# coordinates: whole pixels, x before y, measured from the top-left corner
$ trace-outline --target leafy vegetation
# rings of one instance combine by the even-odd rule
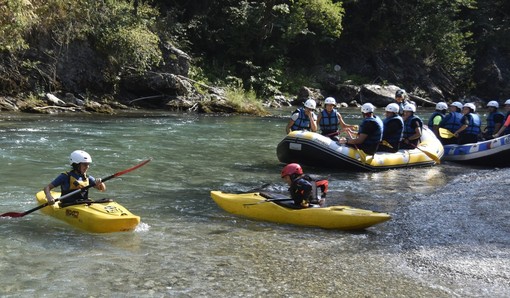
[[[89,0],[0,0],[0,57],[5,67],[0,67],[0,85],[16,85],[8,75],[8,57],[17,57],[21,62],[12,66],[18,77],[23,77],[24,65],[35,65],[43,72],[37,61],[24,61],[27,51],[37,48],[53,60],[48,77],[32,85],[53,84],[58,61],[65,58],[62,50],[77,40],[87,41],[97,53],[103,55],[108,64],[104,70],[104,79],[115,85],[119,77],[131,73],[141,73],[159,67],[166,60],[162,51],[163,44],[170,43],[190,54],[193,58],[190,75],[194,80],[209,84],[228,85],[228,78],[239,78],[240,85],[232,89],[234,95],[244,89],[247,96],[267,97],[296,90],[299,85],[320,86],[319,71],[327,66],[337,63],[340,58],[346,61],[364,61],[383,52],[390,53],[396,57],[405,54],[431,69],[438,69],[451,76],[458,88],[477,87],[473,82],[473,66],[477,56],[496,48],[501,53],[510,53],[510,22],[508,16],[510,2],[505,0],[375,0],[353,1],[318,0],[280,0],[258,1],[232,0],[206,1],[172,0],[107,0],[103,1]],[[342,77],[356,81],[370,80],[363,65],[352,65],[342,69]]]

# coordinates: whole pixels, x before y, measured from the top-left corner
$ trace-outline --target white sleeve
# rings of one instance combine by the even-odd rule
[[[299,118],[299,113],[294,113],[295,114],[292,114],[291,118],[294,122],[295,121]]]

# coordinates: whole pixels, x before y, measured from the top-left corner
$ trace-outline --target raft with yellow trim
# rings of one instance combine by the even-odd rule
[[[320,134],[306,131],[294,131],[289,133],[277,146],[277,156],[280,162],[285,163],[290,163],[295,162],[306,165],[320,167],[334,168],[338,170],[374,171],[408,167],[431,166],[437,163],[423,151],[436,156],[438,161],[444,154],[444,148],[440,141],[428,127],[423,126],[421,141],[415,149],[402,149],[395,153],[383,152],[377,152],[373,155],[369,155],[358,149],[344,145],[340,145],[335,141],[327,137]]]
[[[140,217],[133,214],[119,203],[109,200],[95,201],[67,206],[62,208],[58,202],[53,205],[47,206],[41,209],[41,212],[63,221],[77,228],[94,233],[105,233],[133,231],[140,222]],[[43,204],[47,202],[44,191],[41,191],[36,194],[36,198],[39,204]],[[56,199],[60,197],[60,192],[52,192],[52,196]]]
[[[226,193],[219,191],[211,191],[211,197],[221,208],[230,213],[248,218],[265,221],[303,226],[316,227],[327,229],[354,230],[364,229],[391,219],[390,214],[344,206],[316,207],[312,208],[296,209],[287,207],[282,204],[268,200],[267,196],[262,196],[261,193],[250,193],[236,194]]]

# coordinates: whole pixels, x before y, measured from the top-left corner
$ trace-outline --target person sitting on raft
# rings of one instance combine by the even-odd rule
[[[349,129],[353,129],[357,126],[353,125],[349,125],[345,123],[340,113],[335,109],[336,105],[336,100],[332,97],[327,97],[324,102],[325,109],[319,113],[317,121],[317,125],[320,129],[322,135],[329,137],[337,142],[339,140],[338,136],[339,132],[339,126],[344,130]]]
[[[361,110],[364,119],[360,125],[358,135],[356,138],[342,138],[337,142],[340,144],[345,144],[349,146],[354,146],[354,147],[363,151],[367,154],[373,155],[377,152],[379,144],[382,140],[383,130],[383,124],[382,120],[378,117],[374,115],[375,107],[370,103],[366,103],[362,105]]]
[[[314,132],[318,131],[317,130],[317,116],[314,112],[316,108],[316,102],[312,99],[308,99],[304,104],[304,106],[294,111],[286,127],[286,134],[290,133],[291,131],[302,130],[306,130]]]

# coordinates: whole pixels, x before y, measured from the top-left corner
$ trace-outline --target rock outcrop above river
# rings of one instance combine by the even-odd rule
[[[236,105],[229,101],[225,94],[225,89],[218,86],[210,86],[188,78],[193,59],[183,51],[169,44],[162,45],[163,63],[149,71],[142,73],[127,70],[117,77],[109,77],[104,75],[108,66],[107,60],[86,41],[73,41],[68,47],[60,49],[63,53],[58,57],[49,57],[43,53],[48,50],[44,45],[30,48],[25,54],[26,61],[4,53],[0,53],[0,65],[4,75],[0,79],[0,110],[46,113],[65,112],[86,112],[113,113],[117,109],[138,108],[159,109],[205,113],[243,113],[262,114],[261,109],[254,107]],[[453,89],[447,74],[438,70],[427,70],[425,66],[412,63],[411,58],[397,60],[393,57],[381,54],[377,58],[365,60],[363,69],[370,69],[370,74],[396,82],[412,86],[412,90],[407,90],[408,97],[419,106],[432,106],[439,101],[451,101],[460,99],[452,95]],[[325,97],[332,96],[342,105],[356,106],[368,102],[382,108],[394,100],[395,90],[407,87],[388,84],[366,84],[358,85],[342,80],[341,76],[324,69],[317,79],[321,84],[320,89],[304,86],[293,95],[289,96],[277,95],[271,98],[266,98],[263,104],[268,107],[276,107],[292,105],[300,105],[308,98],[314,98],[320,105]],[[487,57],[486,61],[490,67],[483,68],[480,76],[489,88],[501,90],[507,85],[499,64]],[[478,102],[481,107],[487,99],[470,98],[463,101]],[[39,91],[44,84],[52,91]],[[402,66],[413,64],[414,72]],[[33,67],[26,67],[27,60],[35,63]]]

